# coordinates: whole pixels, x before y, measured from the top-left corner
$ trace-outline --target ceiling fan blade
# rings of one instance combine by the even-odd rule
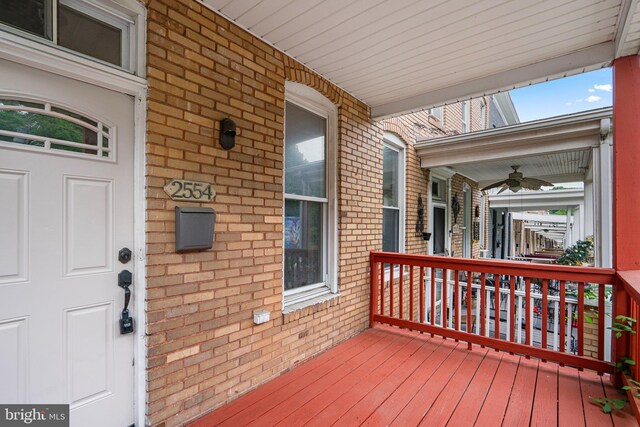
[[[481,189],[484,191],[502,186],[506,183],[506,180],[501,180],[503,181],[496,182],[487,186]]]
[[[522,179],[524,180],[522,181],[527,181],[527,182],[540,187],[543,186],[548,186],[552,187],[554,186],[553,184],[543,180],[535,178],[527,177]]]
[[[521,187],[521,180],[517,179],[507,179],[506,181],[505,179],[505,184],[509,186],[510,188],[513,187]]]
[[[497,194],[501,194],[502,193],[511,187],[507,186],[509,185],[503,184],[502,188],[501,189]]]
[[[526,189],[533,190],[539,190],[541,186],[537,184],[531,182],[525,178],[521,182],[521,187]]]

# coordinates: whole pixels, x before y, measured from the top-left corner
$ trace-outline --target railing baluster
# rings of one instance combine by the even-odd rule
[[[403,308],[404,300],[403,302],[404,294],[404,265],[401,264],[399,267],[399,318],[402,319],[404,318],[403,312]]]
[[[517,300],[517,343],[521,344],[522,342],[522,326],[523,310],[522,305],[523,299],[521,295],[517,295]]]
[[[389,296],[390,310],[390,317],[394,317],[395,315],[394,294],[394,265],[392,262],[390,265],[389,284],[389,288],[390,292]]]
[[[479,318],[481,331],[480,333],[482,336],[486,336],[486,327],[485,320],[487,316],[485,312],[486,306],[486,284],[485,286],[486,273],[481,273],[481,284],[480,319]]]
[[[411,321],[415,321],[414,314],[414,266],[410,265],[409,271],[410,275],[410,286],[409,284],[410,292],[410,319]]]
[[[515,342],[515,303],[516,305],[515,298],[515,277],[510,275],[510,293],[509,304],[510,326],[510,338],[512,342]]]
[[[531,345],[532,323],[532,310],[531,303],[530,282],[530,278],[525,278],[525,309],[526,313],[525,334],[525,345]]]
[[[424,267],[420,267],[419,292],[419,296],[420,300],[419,303],[420,319],[420,323],[425,323],[425,283],[424,276],[425,270],[424,272]]]
[[[371,282],[370,285],[371,297],[370,304],[370,327],[374,327],[375,324],[374,319],[374,315],[376,314],[376,310],[378,298],[378,290],[379,286],[378,282],[379,278],[378,273],[378,262],[371,262],[371,267],[370,278]]]
[[[558,351],[558,323],[559,319],[558,314],[558,303],[557,301],[553,301],[554,318],[553,319],[553,347],[554,351]]]
[[[578,326],[578,355],[583,357],[584,353],[584,289],[585,283],[581,282],[578,285]]]
[[[435,288],[436,290],[435,281],[435,275],[436,269],[432,267],[431,270],[431,294],[430,301],[431,299],[430,316],[430,321],[431,325],[435,325],[435,315],[436,297]]]
[[[545,349],[547,348],[547,333],[548,311],[548,280],[543,278],[542,285],[542,299],[541,322],[541,335],[542,333],[541,342],[541,347]]]
[[[381,263],[380,274],[380,285],[381,289],[380,296],[380,314],[383,315],[385,314],[385,299],[384,297],[385,293],[384,284],[384,270],[385,270],[384,266],[384,262]]]
[[[453,270],[454,274],[454,308],[455,312],[454,323],[454,330],[460,330],[460,291],[459,274],[459,270]]]
[[[472,317],[472,286],[473,280],[471,271],[467,271],[467,312],[466,325],[466,329],[468,333],[472,333],[472,324],[473,326]],[[468,350],[472,350],[472,343],[468,341]]]
[[[565,281],[560,281],[559,285],[560,299],[559,308],[560,312],[559,331],[559,352],[566,352],[566,338],[565,323],[566,311]]]
[[[598,345],[598,360],[604,360],[604,331],[605,309],[605,290],[604,285],[600,284],[598,287]]]
[[[448,325],[448,277],[447,279],[448,269],[442,269],[442,286],[441,295],[442,299],[441,308],[441,326],[447,329]]]
[[[500,312],[500,284],[501,276],[497,274],[494,274],[494,318],[495,338],[500,340],[500,321],[501,317]]]

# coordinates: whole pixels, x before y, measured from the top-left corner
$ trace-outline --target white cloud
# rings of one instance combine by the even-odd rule
[[[566,102],[565,104],[566,106],[570,106],[574,103],[570,102]]]
[[[586,102],[590,102],[590,103],[599,101],[601,98],[601,97],[593,95],[591,95],[585,99]]]
[[[611,92],[612,90],[612,85],[610,84],[595,84],[593,88],[593,89],[607,92]]]
[[[589,87],[588,92],[592,93],[595,92],[595,89],[593,88],[590,88]]]

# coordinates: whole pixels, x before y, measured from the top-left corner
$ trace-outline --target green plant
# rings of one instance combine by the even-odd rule
[[[638,320],[627,316],[619,315],[616,316],[612,325],[609,329],[615,332],[616,339],[621,338],[624,333],[636,334],[634,327]],[[601,406],[602,412],[607,413],[623,409],[628,401],[627,398],[590,397],[591,401]],[[616,372],[622,373],[624,375],[630,375],[630,366],[636,366],[636,361],[623,355],[616,361],[611,364],[616,368]],[[622,394],[626,394],[627,391],[631,391],[635,396],[640,398],[640,382],[636,381],[632,379],[628,379],[629,385],[623,387],[618,391]]]
[[[592,236],[588,236],[585,241],[577,241],[576,244],[566,249],[563,255],[558,258],[554,261],[555,264],[576,266],[580,266],[591,257],[594,245]]]

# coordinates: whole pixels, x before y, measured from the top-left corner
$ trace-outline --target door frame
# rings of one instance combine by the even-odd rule
[[[0,59],[10,61],[124,94],[134,96],[134,157],[133,162],[134,192],[134,254],[133,258],[134,280],[133,295],[134,321],[137,326],[133,339],[134,365],[134,388],[133,393],[134,425],[145,426],[146,406],[146,362],[147,358],[145,330],[146,326],[145,310],[146,288],[146,248],[145,225],[146,200],[144,191],[146,166],[145,161],[147,82],[144,76],[146,48],[146,7],[137,4],[133,10],[139,18],[136,27],[137,39],[136,43],[137,55],[136,67],[142,77],[74,55],[46,45],[0,30]]]

